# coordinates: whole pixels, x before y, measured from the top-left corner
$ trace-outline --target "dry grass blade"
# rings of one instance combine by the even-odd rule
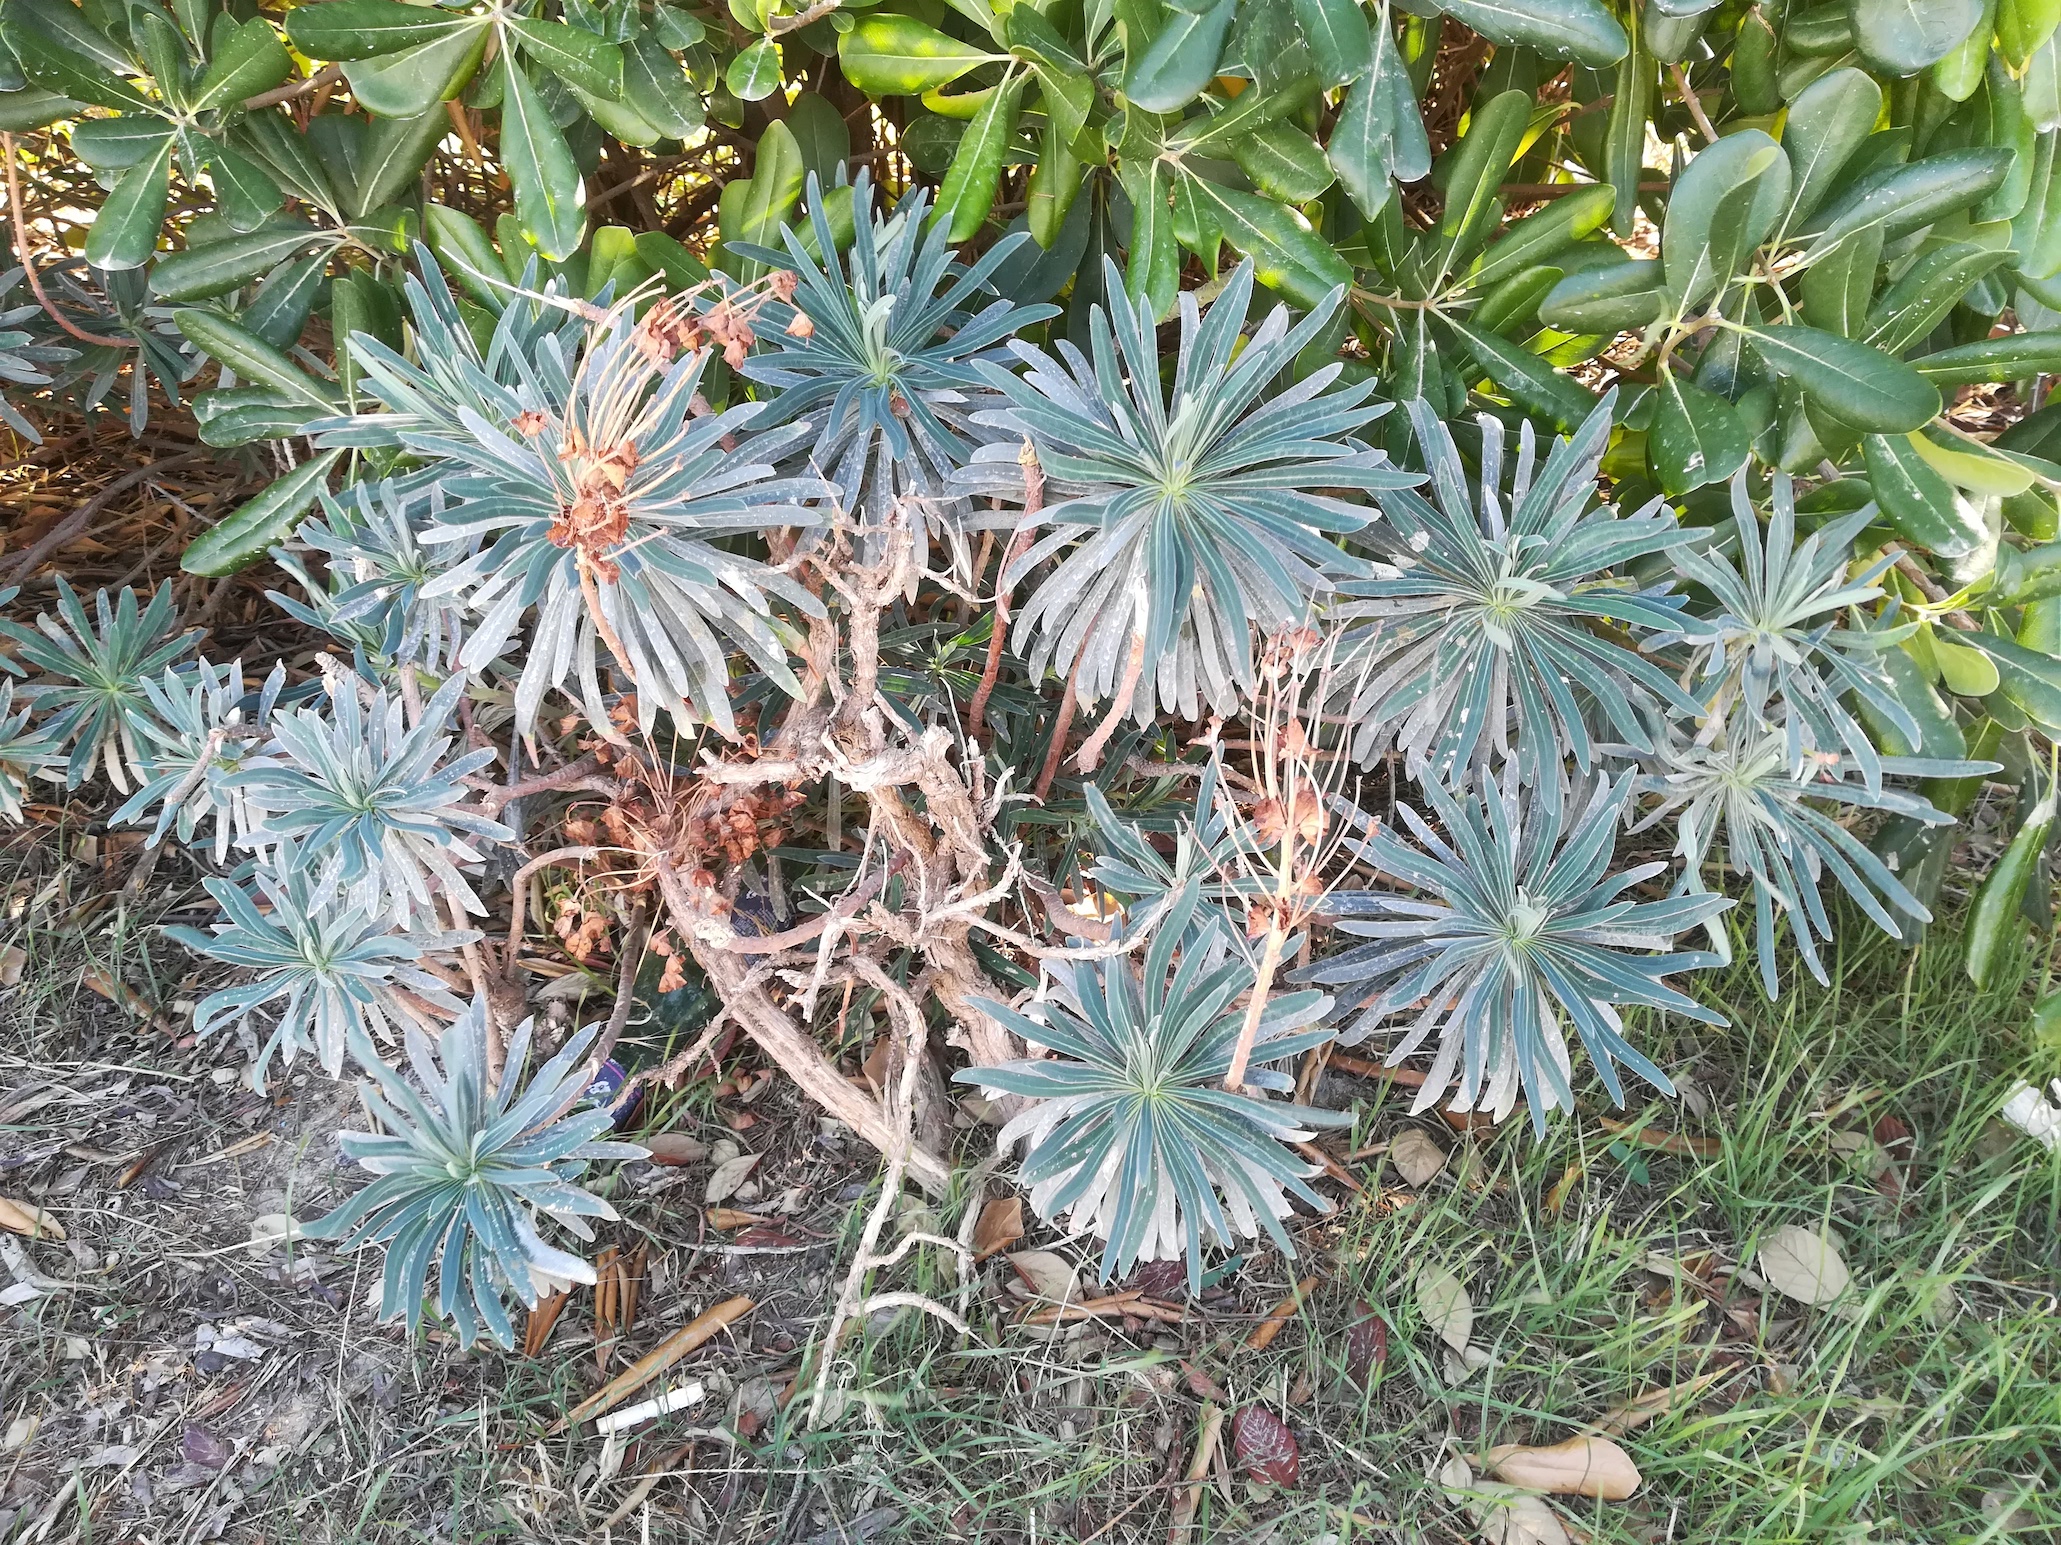
[[[1190,1533],[1203,1495],[1204,1484],[1217,1452],[1225,1419],[1225,1410],[1214,1402],[1205,1402],[1198,1424],[1196,1442],[1184,1476],[1185,1485],[1177,1492],[1173,1503],[1168,1538],[1177,1545]]]
[[[610,1349],[618,1333],[617,1307],[621,1286],[619,1272],[619,1249],[613,1245],[599,1252],[594,1262],[596,1280],[593,1287],[594,1309],[594,1352],[597,1374],[605,1374]]]
[[[544,1436],[555,1435],[575,1423],[603,1414],[756,1307],[753,1299],[739,1295],[714,1306],[672,1334],[548,1427]]]

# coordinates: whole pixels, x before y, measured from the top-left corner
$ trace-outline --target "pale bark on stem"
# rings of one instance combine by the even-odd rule
[[[884,1154],[895,1152],[901,1137],[881,1105],[839,1074],[816,1041],[770,998],[752,968],[712,937],[712,921],[696,907],[678,871],[661,859],[656,872],[675,933],[693,955],[732,1017],[802,1092]],[[948,1187],[949,1168],[940,1157],[916,1148],[908,1158],[908,1173],[927,1191],[941,1196]]]
[[[1011,606],[1012,588],[1008,573],[1034,542],[1035,530],[1031,518],[1043,512],[1045,477],[1031,442],[1026,438],[1017,458],[1025,476],[1025,493],[1022,518],[1023,528],[1015,535],[997,573],[992,632],[981,680],[969,709],[968,738],[977,740],[983,732],[986,708],[999,676]]]
[[[1277,914],[1269,925],[1255,981],[1224,1085],[1228,1091],[1241,1092],[1244,1078],[1273,981],[1282,957],[1286,934]]]
[[[1143,671],[1147,639],[1142,626],[1134,634],[1124,674],[1110,709],[1099,725],[1080,748],[1076,760],[1077,769],[1085,774],[1093,772],[1099,764],[1103,749],[1123,719],[1130,711]]]

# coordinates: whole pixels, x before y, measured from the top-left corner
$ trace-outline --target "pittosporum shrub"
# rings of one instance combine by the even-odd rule
[[[345,1142],[376,1178],[319,1232],[386,1249],[386,1311],[509,1342],[506,1305],[585,1268],[543,1234],[607,1212],[580,1175],[624,1152],[583,1091],[635,1010],[646,945],[832,1113],[940,1193],[950,1169],[901,1082],[875,1099],[837,1069],[871,1025],[988,1095],[1036,1208],[1104,1239],[1103,1276],[1261,1234],[1321,1200],[1305,1144],[1338,1116],[1294,1101],[1303,1056],[1335,1040],[1428,1061],[1419,1101],[1543,1121],[1586,1088],[1672,1087],[1647,1038],[1664,1014],[1724,1023],[1693,977],[1749,941],[1771,997],[1846,927],[1914,937],[1938,906],[1956,833],[1991,773],[2031,784],[2061,724],[2061,424],[2043,373],[2061,362],[2061,10],[1768,0],[1175,0],[1168,5],[451,3],[0,0],[0,105],[14,261],[0,318],[5,433],[121,405],[133,430],[183,400],[200,438],[277,475],[187,548],[184,568],[215,583],[265,560],[278,614],[318,646],[262,680],[184,628],[169,588],[0,596],[0,816],[16,820],[39,782],[106,785],[115,817],[182,846],[222,919],[171,936],[230,969],[195,1028],[243,1038],[255,1081],[300,1053],[369,1075],[375,1132]],[[522,1081],[535,1025],[521,967],[547,900],[578,919],[582,967],[612,938],[615,1011]],[[1968,946],[1985,985],[2044,881],[2050,788],[1984,885]]]

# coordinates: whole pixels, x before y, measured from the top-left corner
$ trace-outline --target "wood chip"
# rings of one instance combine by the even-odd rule
[[[1320,1280],[1316,1276],[1304,1279],[1272,1308],[1254,1328],[1246,1340],[1248,1349],[1257,1351],[1267,1349],[1295,1316],[1300,1306]]]

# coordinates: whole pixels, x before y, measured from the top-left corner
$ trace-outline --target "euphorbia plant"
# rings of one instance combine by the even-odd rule
[[[11,135],[8,225],[27,283],[0,315],[9,426],[95,410],[125,377],[134,411],[192,382],[197,432],[278,474],[187,551],[196,590],[275,556],[282,612],[317,644],[253,693],[217,638],[198,659],[168,590],[31,593],[8,622],[0,810],[56,771],[189,852],[227,921],[179,940],[238,970],[200,1016],[267,1051],[366,1064],[402,1126],[547,1145],[598,1123],[557,1109],[519,1133],[466,1104],[469,1074],[514,1121],[507,1035],[528,1017],[525,958],[592,973],[617,1006],[574,1063],[613,1049],[653,937],[807,1093],[942,1194],[952,1158],[933,1057],[998,1096],[1041,1203],[1104,1234],[1108,1268],[1284,1226],[1319,1118],[1275,1103],[1279,1059],[1340,1035],[1431,1059],[1426,1098],[1542,1118],[1586,1095],[1576,1039],[1609,1098],[1668,1077],[1640,1040],[1656,1015],[1711,1016],[1688,975],[1730,948],[1725,900],[1747,898],[1766,989],[1791,957],[1823,975],[1829,876],[1869,923],[1908,931],[1937,909],[1950,841],[1990,771],[2030,769],[2061,728],[2061,442],[2042,373],[2061,362],[2056,29],[2042,8],[1574,0],[1096,6],[620,7],[332,1],[291,10],[4,0],[0,130]],[[465,1334],[492,1333],[534,1250],[500,1212],[450,1228],[438,1294]],[[388,1243],[399,1312],[420,1306],[435,1155],[373,1146],[429,1189],[377,1182],[358,1237]],[[1975,976],[1990,983],[2050,827],[2035,813],[1982,895]],[[876,1006],[923,1065],[876,1099],[839,1066]],[[557,1155],[537,1216],[583,1215]],[[548,885],[571,939],[541,928],[533,893]],[[1325,1021],[1289,968],[1340,990]]]

